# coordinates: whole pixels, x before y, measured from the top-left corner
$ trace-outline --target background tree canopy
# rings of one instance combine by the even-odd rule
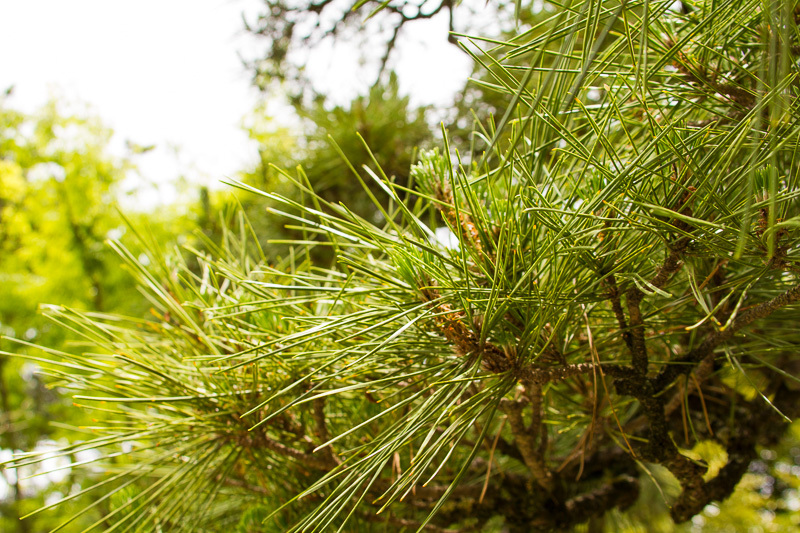
[[[108,155],[108,143],[112,133],[98,119],[66,110],[53,101],[33,116],[26,116],[7,107],[5,101],[0,101],[0,285],[0,407],[2,411],[0,441],[4,461],[15,450],[51,450],[66,438],[79,438],[83,431],[75,433],[74,426],[84,425],[92,419],[72,407],[72,400],[47,384],[35,366],[42,354],[29,343],[37,343],[55,350],[64,348],[72,334],[38,313],[39,304],[55,302],[70,308],[97,313],[112,311],[142,315],[149,309],[127,273],[119,268],[118,257],[103,241],[122,238],[126,234],[126,222],[113,207],[120,183],[134,163]],[[3,531],[41,531],[58,525],[54,520],[18,521],[19,516],[39,508],[47,499],[70,493],[88,480],[79,470],[63,470],[65,464],[95,456],[90,453],[76,453],[54,463],[63,469],[45,477],[41,468],[32,467],[2,471],[6,492],[0,502],[0,525]],[[192,220],[172,210],[164,210],[162,219],[152,214],[129,214],[136,225],[147,223],[152,234],[163,242],[189,232]],[[10,357],[10,350],[24,357]],[[78,500],[78,504],[89,503],[91,499]],[[40,476],[25,480],[21,476]]]
[[[406,531],[718,530],[798,528],[800,452],[797,445],[800,374],[797,363],[798,275],[798,9],[796,3],[750,1],[638,2],[582,0],[517,7],[514,32],[464,41],[478,66],[471,101],[488,103],[452,138],[445,127],[434,142],[421,112],[410,109],[392,77],[346,108],[329,108],[322,99],[304,109],[305,137],[254,121],[251,134],[264,142],[260,167],[231,185],[249,193],[238,207],[206,195],[196,216],[201,230],[178,247],[168,243],[181,234],[128,226],[127,240],[109,244],[138,285],[148,311],[126,304],[127,284],[107,281],[112,259],[93,244],[104,231],[103,199],[126,163],[103,164],[102,149],[64,151],[48,132],[63,122],[98,132],[77,119],[39,118],[33,142],[11,130],[3,139],[2,231],[11,236],[42,232],[72,254],[74,298],[44,313],[77,341],[33,337],[40,351],[13,331],[4,340],[3,364],[37,358],[48,370],[48,384],[73,398],[76,430],[58,451],[36,452],[41,427],[27,443],[21,414],[23,380],[3,388],[7,448],[31,451],[5,460],[6,477],[63,456],[76,479],[32,517],[48,528],[52,518],[66,528],[138,531]],[[62,194],[53,229],[20,209],[28,193]],[[75,200],[58,185],[94,173],[104,177],[79,186],[102,188]],[[33,270],[20,250],[31,238],[4,238],[14,253],[9,272]],[[35,505],[17,492],[9,501],[13,519]],[[33,168],[42,163],[52,184],[38,191]],[[3,324],[31,318],[7,310]],[[300,7],[313,17],[327,4]],[[10,112],[9,125],[27,120]]]

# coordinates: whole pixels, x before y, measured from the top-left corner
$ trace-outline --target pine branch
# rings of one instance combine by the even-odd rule
[[[654,389],[660,391],[665,389],[678,377],[689,372],[694,368],[694,364],[698,363],[713,353],[718,346],[731,339],[742,329],[757,320],[769,317],[774,312],[784,307],[800,300],[800,284],[769,300],[754,306],[738,315],[726,329],[710,333],[699,345],[684,356],[677,359],[671,364],[662,369],[660,373],[652,380]]]

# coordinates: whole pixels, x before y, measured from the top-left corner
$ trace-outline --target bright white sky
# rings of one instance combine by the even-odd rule
[[[159,190],[137,196],[139,202],[171,201],[177,195],[173,183],[182,174],[190,184],[214,184],[255,162],[256,151],[241,128],[242,119],[253,108],[259,96],[250,86],[249,74],[243,67],[238,54],[251,57],[262,45],[243,33],[241,11],[254,15],[263,4],[258,0],[0,0],[0,91],[14,84],[14,93],[7,105],[32,113],[53,95],[69,103],[86,103],[115,133],[114,151],[124,155],[126,139],[142,145],[156,144],[156,150],[136,158],[143,181],[153,183]],[[396,59],[402,87],[418,103],[447,103],[469,74],[469,63],[464,55],[446,42],[446,18],[415,25],[413,39],[407,41]],[[339,45],[336,50],[321,50],[307,65],[318,87],[332,88],[336,103],[344,103],[366,87],[368,74],[357,73],[358,50]],[[277,100],[268,108],[271,115],[287,116]]]

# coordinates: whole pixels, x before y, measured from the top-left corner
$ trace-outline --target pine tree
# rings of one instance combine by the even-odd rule
[[[460,154],[443,131],[442,149],[423,153],[408,183],[396,183],[377,166],[350,169],[383,217],[368,220],[316,194],[302,175],[283,174],[302,193],[305,203],[235,182],[233,186],[268,197],[302,235],[287,258],[270,264],[243,220],[203,252],[162,250],[142,233],[140,251],[112,242],[153,306],[153,318],[144,320],[50,308],[45,313],[84,338],[83,348],[67,353],[50,351],[55,383],[73,394],[77,405],[103,414],[90,436],[63,451],[100,450],[105,470],[92,490],[113,509],[96,524],[113,531],[552,531],[615,515],[619,521],[654,483],[664,485],[672,520],[680,524],[731,494],[762,446],[777,443],[800,408],[797,360],[800,289],[798,212],[798,11],[793,2],[741,0],[633,1],[578,0],[556,5],[546,21],[502,42],[469,39],[464,46],[495,80],[483,88],[506,94],[512,102],[503,115],[477,129],[472,149]],[[337,259],[331,266],[314,263],[312,247],[330,247]],[[42,459],[24,456],[11,465]]]

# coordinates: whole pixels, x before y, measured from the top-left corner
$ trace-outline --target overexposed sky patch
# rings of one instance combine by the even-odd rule
[[[258,0],[131,0],[29,0],[0,3],[0,88],[15,87],[9,105],[30,113],[53,97],[69,102],[87,102],[93,112],[115,131],[114,151],[125,154],[125,142],[156,146],[156,150],[134,158],[146,180],[164,184],[182,175],[191,183],[209,183],[231,175],[254,159],[255,150],[239,126],[243,116],[252,109],[257,96],[236,52],[247,46],[242,32],[241,11],[259,7]]]
[[[397,45],[393,51],[388,66],[397,72],[401,94],[410,94],[412,105],[448,106],[452,103],[454,94],[462,88],[471,71],[471,61],[465,53],[447,41],[448,31],[448,18],[445,12],[431,19],[415,21],[406,25],[401,31]],[[331,96],[330,100],[336,104],[345,105],[357,94],[366,94],[378,73],[379,62],[384,52],[383,41],[373,37],[367,45],[368,49],[359,48],[362,44],[357,40],[333,42],[326,40],[315,50],[305,53],[299,50],[295,57],[301,57],[315,88]]]

